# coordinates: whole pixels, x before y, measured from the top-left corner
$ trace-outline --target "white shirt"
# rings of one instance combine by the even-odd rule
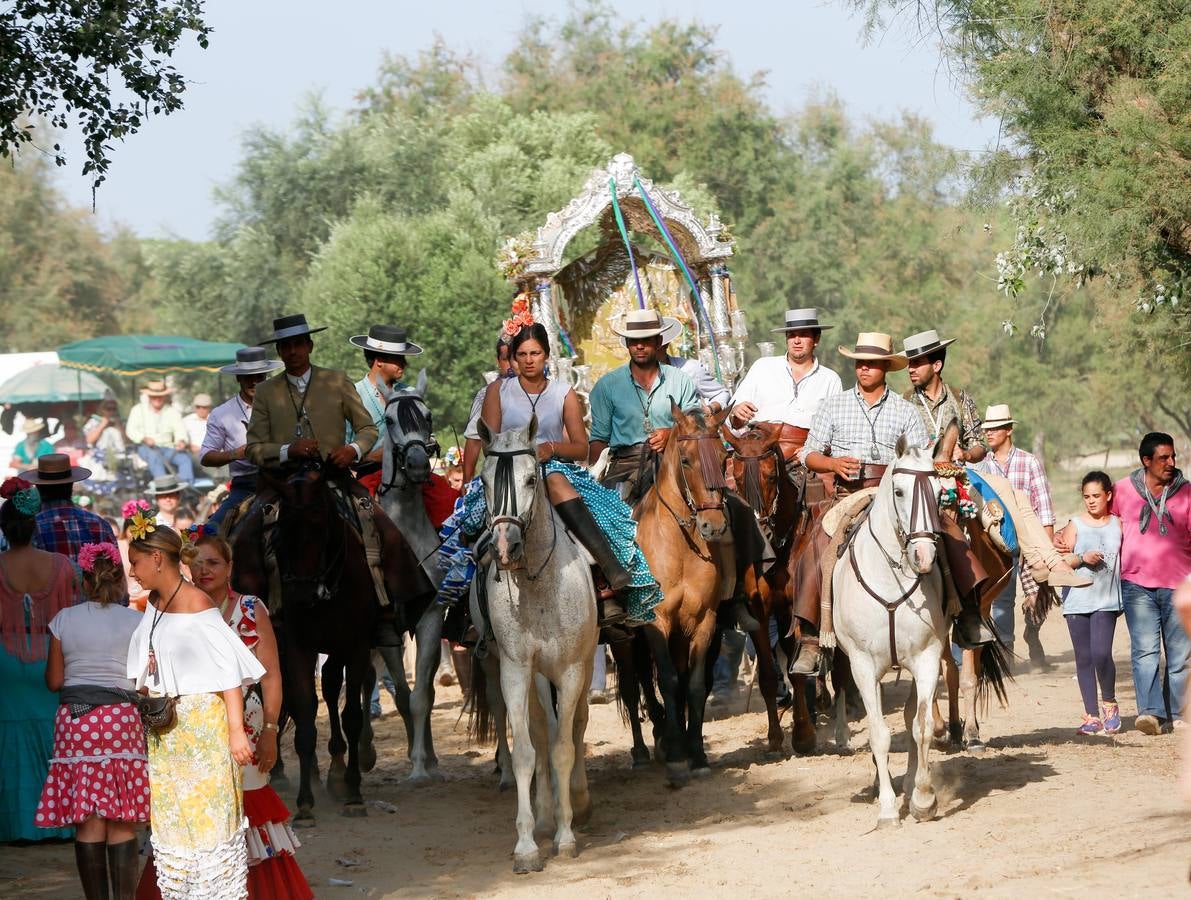
[[[183,417],[183,425],[187,432],[191,446],[201,446],[204,442],[209,420],[200,418],[197,413],[191,413]]]
[[[143,613],[117,604],[102,605],[93,601],[87,601],[59,612],[49,624],[50,633],[61,642],[64,660],[64,686],[91,685],[116,688],[131,689],[134,683],[126,674],[127,657],[131,638],[143,618]]]
[[[147,604],[145,613],[131,639],[126,656],[126,675],[135,680],[135,689],[147,687],[152,695],[182,696],[218,692],[247,686],[260,680],[266,671],[238,635],[228,627],[218,609],[212,608],[196,613],[157,613],[152,604]],[[156,616],[158,625],[153,633],[153,648],[157,664],[155,674],[148,671],[149,636]]]
[[[838,374],[816,361],[811,371],[796,383],[791,373],[786,356],[782,355],[757,359],[738,388],[732,400],[733,405],[751,401],[758,409],[753,421],[779,423],[809,430],[823,399],[842,392],[842,383]]]

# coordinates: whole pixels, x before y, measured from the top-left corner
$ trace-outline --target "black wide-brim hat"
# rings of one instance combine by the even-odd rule
[[[408,341],[407,329],[398,327],[383,325],[372,325],[367,335],[357,335],[350,338],[350,343],[369,351],[385,354],[409,356],[414,356],[422,354],[423,350],[419,345]]]
[[[273,319],[273,334],[259,343],[263,344],[269,344],[295,337],[317,333],[326,330],[327,326],[313,327],[308,325],[306,318],[303,314],[297,314]]]

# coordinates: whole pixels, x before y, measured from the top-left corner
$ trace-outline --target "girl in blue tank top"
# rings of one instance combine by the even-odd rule
[[[1085,511],[1072,518],[1060,535],[1074,550],[1064,558],[1072,568],[1094,580],[1088,587],[1066,589],[1063,598],[1063,612],[1072,638],[1078,682],[1085,710],[1083,723],[1077,731],[1078,735],[1116,734],[1121,726],[1119,708],[1115,698],[1115,667],[1112,650],[1116,621],[1122,610],[1120,570],[1121,527],[1119,519],[1109,513],[1113,484],[1105,472],[1093,471],[1084,476],[1081,487]],[[1097,681],[1103,705],[1103,718],[1097,705]]]

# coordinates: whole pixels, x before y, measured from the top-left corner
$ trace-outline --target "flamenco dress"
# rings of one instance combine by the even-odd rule
[[[75,834],[72,827],[37,828],[36,811],[53,753],[54,724],[58,708],[58,696],[46,688],[44,678],[50,637],[47,624],[62,609],[70,606],[74,598],[74,569],[68,557],[57,555],[53,577],[48,588],[34,592],[17,592],[0,565],[0,686],[0,777],[0,842],[23,840],[70,839]]]

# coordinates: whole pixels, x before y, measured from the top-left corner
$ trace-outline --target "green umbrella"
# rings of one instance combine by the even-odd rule
[[[34,366],[18,373],[0,384],[0,404],[10,404],[14,406],[25,406],[32,404],[100,400],[111,391],[102,380],[90,373],[65,369],[61,365],[48,363]]]
[[[117,335],[90,339],[71,343],[57,349],[61,364],[70,368],[128,376],[193,372],[216,372],[220,366],[234,362],[236,351],[242,348],[243,344],[211,342],[188,337],[148,335]]]

